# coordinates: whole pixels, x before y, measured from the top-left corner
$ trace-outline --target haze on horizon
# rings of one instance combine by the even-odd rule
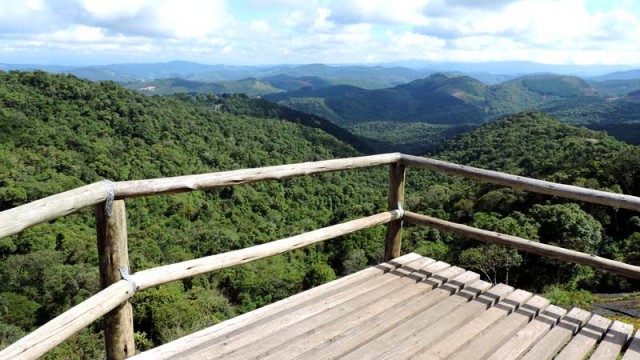
[[[626,0],[400,0],[392,2],[385,0],[236,0],[13,0],[0,2],[0,63],[22,63],[75,65],[150,62],[163,62],[177,59],[212,64],[243,65],[325,63],[335,64],[354,63],[367,64],[413,60],[451,62],[528,61],[549,64],[589,64],[640,65],[640,1]]]

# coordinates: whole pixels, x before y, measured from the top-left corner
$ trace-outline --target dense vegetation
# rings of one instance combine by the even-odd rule
[[[475,129],[478,125],[465,124],[461,125],[448,125],[432,124],[420,122],[411,122],[401,123],[377,121],[356,124],[347,128],[360,137],[364,141],[368,141],[369,146],[379,152],[394,152],[398,151],[410,154],[425,154],[431,152],[435,152],[446,145],[447,140]]]
[[[439,156],[450,161],[527,176],[615,192],[638,194],[637,175],[633,168],[638,159],[638,149],[619,142],[605,134],[562,124],[540,113],[522,113],[482,127],[450,144]],[[599,206],[587,205],[479,183],[442,177],[436,184],[428,186],[407,205],[453,221],[471,223],[478,227],[515,235],[632,263],[638,263],[631,255],[637,245],[638,217],[631,212]],[[560,284],[569,288],[583,287],[596,291],[619,291],[631,288],[628,281],[575,265],[565,265],[535,256],[520,254],[493,246],[487,247],[449,237],[423,229],[412,229],[422,235],[414,240],[417,249],[482,272],[499,281],[509,280],[523,287],[539,291],[552,284]],[[537,276],[522,276],[534,272]],[[419,183],[419,179],[409,178]]]
[[[0,73],[0,210],[105,178],[116,180],[139,179],[299,162],[357,155],[355,149],[321,130],[279,119],[230,114],[251,107],[249,99],[231,97],[216,104],[194,97],[146,97],[111,83],[95,83],[40,72],[22,73]],[[130,258],[134,271],[190,258],[214,254],[272,240],[379,211],[386,207],[385,171],[379,170],[326,175],[195,193],[128,200]],[[347,273],[380,260],[382,229],[376,229],[341,240],[241,267],[140,293],[134,302],[138,343],[143,348],[279,299],[319,282],[329,272],[317,270],[327,262],[337,274]],[[77,214],[42,225],[0,241],[0,343],[4,346],[98,290],[94,221],[90,208]],[[58,349],[52,357],[93,358],[102,349],[98,324]],[[252,111],[269,110],[255,106]]]
[[[481,123],[504,115],[538,107],[551,101],[586,97],[594,94],[594,90],[584,81],[576,77],[548,75],[531,75],[489,86],[471,77],[458,75],[435,74],[423,79],[415,80],[409,83],[386,89],[368,90],[337,87],[311,88],[266,96],[267,99],[278,102],[293,98],[322,98],[327,107],[337,115],[339,124],[353,124],[375,121],[408,122],[420,122],[448,125],[470,123]]]
[[[243,96],[180,95],[168,97],[144,96],[112,83],[92,83],[70,76],[13,72],[0,74],[0,210],[105,178],[123,180],[190,174],[358,155],[357,140],[329,127],[326,121]],[[133,271],[253,245],[384,210],[386,205],[387,170],[379,168],[184,194],[127,200],[130,255]],[[381,261],[383,226],[333,241],[239,267],[141,292],[134,299],[136,341],[142,350],[375,263]],[[640,264],[640,218],[628,211],[585,205],[411,169],[408,174],[407,209],[633,263]],[[522,113],[482,127],[449,144],[436,156],[452,161],[576,185],[640,195],[640,150],[598,132],[564,125],[540,113]],[[0,347],[5,346],[98,290],[94,221],[90,209],[0,240]],[[414,251],[479,271],[492,281],[503,281],[536,291],[582,288],[593,291],[623,291],[632,287],[631,282],[582,267],[551,261],[493,246],[487,247],[426,228],[407,227],[402,251]],[[70,358],[97,358],[102,350],[101,326],[98,322],[54,351],[49,357]],[[523,276],[534,271],[538,276]]]
[[[438,139],[451,139],[464,128],[468,129],[483,123],[525,110],[540,110],[552,115],[566,123],[589,126],[595,129],[607,130],[621,139],[636,144],[640,143],[640,134],[636,125],[640,120],[640,104],[632,93],[620,98],[609,98],[597,91],[599,82],[588,83],[578,77],[551,75],[529,75],[490,86],[467,76],[436,74],[429,77],[392,88],[373,90],[339,87],[312,87],[284,93],[268,95],[267,99],[298,110],[319,115],[351,129],[357,135],[379,140],[370,130],[378,128],[384,122],[387,133],[392,135],[377,150],[397,149],[416,154],[431,152],[437,149],[431,135],[435,134]],[[422,128],[412,137],[404,136],[408,128]],[[626,85],[635,90],[633,80],[625,80]],[[414,123],[423,123],[436,126],[421,127]]]

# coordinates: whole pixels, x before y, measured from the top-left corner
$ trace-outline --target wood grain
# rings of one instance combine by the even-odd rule
[[[613,360],[617,359],[618,355],[629,338],[634,329],[631,325],[623,323],[619,321],[614,321],[597,348],[590,358],[592,360]]]
[[[99,262],[100,283],[102,290],[121,280],[121,274],[119,269],[122,265],[129,272],[127,223],[125,202],[121,199],[113,202],[111,216],[106,216],[103,203],[96,205],[95,212],[97,235],[97,243]],[[105,315],[105,340],[107,360],[121,360],[133,356],[135,352],[133,325],[133,316],[132,307],[130,301],[126,301]]]
[[[121,304],[132,296],[132,289],[129,282],[121,280],[53,319],[0,352],[0,359],[36,359],[85,327]]]
[[[399,163],[394,163],[390,165],[389,178],[388,204],[389,210],[393,210],[403,206],[404,200],[405,174],[405,166]],[[387,224],[387,228],[384,259],[387,260],[395,258],[399,256],[401,252],[402,230],[402,218]]]
[[[104,202],[108,196],[104,183],[95,183],[64,192],[38,200],[7,210],[0,212],[0,238],[15,234],[35,225],[53,220],[66,215],[77,212],[78,210]]]
[[[119,182],[114,184],[115,195],[117,199],[162,194],[184,192],[245,184],[269,180],[278,180],[301,176],[337,171],[370,167],[395,163],[400,160],[400,153],[391,153],[386,154],[349,158],[281,165],[251,169],[245,169],[204,174],[131,181]]]
[[[179,357],[182,353],[201,346],[213,338],[218,338],[225,335],[231,335],[239,333],[249,326],[257,324],[265,324],[274,319],[318,301],[318,299],[325,298],[335,295],[347,289],[353,289],[372,280],[376,280],[380,277],[404,265],[409,265],[422,257],[418,254],[410,253],[385,263],[372,267],[281,300],[275,303],[241,315],[184,337],[135,356],[134,359],[138,360],[147,359],[152,360]]]
[[[409,155],[401,154],[401,162],[407,166],[427,169],[445,174],[461,176],[470,179],[479,180],[524,190],[567,198],[598,204],[640,211],[640,198],[633,196],[589,189],[570,185],[561,184],[514,175],[456,164],[438,160]]]

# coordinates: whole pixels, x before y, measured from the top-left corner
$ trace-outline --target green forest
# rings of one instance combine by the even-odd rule
[[[244,96],[181,95],[145,96],[111,82],[94,83],[66,75],[54,75],[43,72],[0,72],[0,211],[102,179],[118,181],[202,173],[362,155],[370,151],[370,144],[325,120]],[[381,167],[183,194],[127,199],[130,261],[133,271],[250,246],[387,210],[388,169]],[[137,348],[144,350],[381,261],[385,227],[375,228],[256,262],[140,292],[133,299]],[[584,204],[412,169],[407,174],[406,209],[421,213],[640,265],[640,216],[627,210]],[[445,144],[433,157],[458,163],[591,188],[640,196],[640,148],[619,141],[602,132],[566,125],[540,112],[522,112],[482,126]],[[0,349],[99,290],[95,226],[91,208],[0,240]],[[587,300],[589,292],[624,292],[638,285],[620,277],[495,246],[486,246],[427,228],[407,226],[403,236],[403,252],[415,252],[480,272],[487,281],[507,283],[556,298],[579,296]],[[48,354],[47,358],[86,359],[99,357],[103,352],[102,323],[98,321]]]
[[[625,82],[628,91],[623,93],[618,89],[614,96],[601,82],[587,82],[579,77],[548,74],[528,75],[491,85],[486,84],[470,76],[437,73],[424,78],[390,88],[368,90],[347,86],[311,86],[291,91],[265,95],[265,98],[291,108],[318,115],[348,128],[355,134],[372,141],[372,146],[378,151],[398,151],[419,155],[441,151],[441,144],[477,126],[518,112],[535,110],[547,113],[564,123],[585,126],[597,130],[604,130],[619,139],[634,144],[640,144],[640,134],[638,122],[640,106],[632,90],[637,90],[630,80]]]

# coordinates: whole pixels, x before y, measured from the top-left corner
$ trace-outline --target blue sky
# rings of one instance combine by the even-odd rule
[[[302,0],[0,0],[0,63],[68,64],[73,65],[186,60],[214,64],[226,64],[377,63],[411,60],[471,62],[520,60],[554,64],[611,64],[640,65],[640,0]]]

